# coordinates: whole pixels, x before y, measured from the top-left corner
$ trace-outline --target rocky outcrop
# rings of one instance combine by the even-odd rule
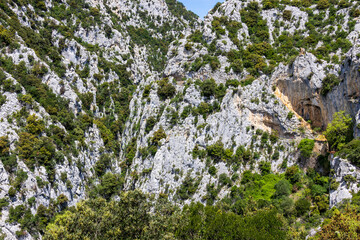
[[[280,92],[287,97],[293,109],[306,120],[310,120],[312,126],[319,127],[324,129],[331,120],[334,113],[340,111],[348,112],[352,117],[356,116],[360,107],[359,100],[359,96],[360,92],[359,88],[360,84],[357,70],[358,66],[357,59],[353,57],[352,52],[357,50],[355,46],[347,55],[347,59],[342,66],[335,66],[329,71],[326,67],[326,62],[319,61],[313,54],[309,53],[302,54],[295,59],[293,63],[288,66],[280,65],[272,77],[274,84],[278,87]],[[320,93],[323,84],[322,82],[328,74],[333,74],[341,79],[341,83],[325,96]],[[342,71],[339,77],[337,71]]]
[[[335,171],[332,177],[332,181],[336,181],[339,185],[336,190],[330,190],[330,208],[340,203],[346,199],[350,200],[352,198],[352,194],[359,192],[360,188],[359,184],[360,176],[360,169],[354,166],[346,160],[338,157],[331,157],[331,168]]]

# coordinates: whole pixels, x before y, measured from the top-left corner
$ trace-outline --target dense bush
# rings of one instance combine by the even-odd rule
[[[338,210],[334,210],[332,217],[328,220],[324,221],[320,231],[316,235],[316,239],[323,240],[332,239],[336,240],[345,239],[358,239],[360,230],[360,214],[353,208],[347,208],[343,213]]]
[[[302,139],[299,144],[298,147],[299,151],[300,149],[301,156],[305,158],[309,158],[311,156],[313,149],[315,145],[315,141],[312,139]]]
[[[268,41],[269,37],[269,31],[266,22],[266,20],[263,20],[261,15],[260,14],[260,7],[258,3],[259,2],[249,2],[246,8],[245,8],[240,11],[242,23],[243,21],[248,27],[249,34],[252,42],[256,43]]]
[[[331,92],[334,87],[338,85],[341,81],[340,79],[333,74],[329,74],[331,75],[327,75],[323,80],[322,85],[320,92],[324,97],[325,95],[326,97],[327,93]]]
[[[9,172],[13,172],[17,166],[17,162],[16,155],[11,155],[10,152],[10,143],[7,137],[2,136],[1,138],[0,136],[0,159],[2,162],[5,169]]]
[[[359,139],[355,139],[345,145],[343,147],[339,153],[340,156],[347,159],[353,164],[356,166],[360,167],[360,141]]]
[[[328,124],[327,128],[324,134],[329,143],[329,145],[330,149],[336,151],[341,149],[346,143],[350,142],[353,138],[353,122],[352,118],[343,111],[334,114],[332,122]]]
[[[171,98],[175,95],[176,91],[176,89],[173,85],[168,82],[168,79],[164,79],[159,82],[159,87],[157,93],[159,97],[161,100],[165,100],[169,98]]]

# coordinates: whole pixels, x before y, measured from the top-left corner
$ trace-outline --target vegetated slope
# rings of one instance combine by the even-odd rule
[[[306,176],[298,167],[286,168],[298,164],[305,169],[315,168],[322,174],[329,173],[325,144],[321,141],[309,140],[316,138],[332,119],[335,112],[345,110],[359,123],[358,41],[359,27],[356,19],[360,13],[357,2],[301,2],[281,3],[276,1],[250,2],[230,0],[216,6],[203,21],[174,0],[142,1],[121,0],[95,1],[77,1],[1,0],[0,54],[0,73],[1,93],[0,97],[1,133],[0,146],[2,167],[1,178],[2,230],[8,236],[23,236],[27,238],[44,233],[46,224],[59,212],[83,199],[100,196],[109,200],[121,191],[138,189],[166,198],[179,205],[197,200],[210,205],[226,198],[230,207],[240,199],[244,199],[244,214],[254,211],[247,201],[270,202],[280,210],[286,202],[294,212],[284,214],[302,216],[312,207],[317,214],[314,218],[319,219],[327,208],[329,179],[310,171]],[[276,194],[276,185],[286,177],[294,193]],[[317,226],[318,221],[305,217],[301,220]],[[288,171],[286,176],[274,174]],[[354,127],[356,137],[360,131]],[[42,216],[43,224],[37,223]]]

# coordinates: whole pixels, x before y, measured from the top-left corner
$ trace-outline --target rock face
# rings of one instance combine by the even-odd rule
[[[9,204],[1,209],[1,229],[8,239],[16,239],[18,234],[24,239],[34,238],[16,223],[7,221],[10,210],[22,205],[35,215],[40,206],[50,207],[65,199],[66,204],[71,206],[91,195],[102,181],[105,173],[113,173],[120,181],[122,191],[137,188],[149,193],[160,194],[181,205],[191,201],[206,201],[209,186],[218,184],[220,175],[239,176],[246,170],[259,171],[259,162],[270,162],[272,172],[283,172],[283,162],[289,166],[298,164],[305,169],[310,167],[322,171],[324,167],[315,158],[299,161],[298,142],[303,138],[316,139],[316,134],[310,127],[326,127],[335,112],[345,110],[360,124],[359,39],[360,24],[349,12],[351,8],[320,11],[314,5],[304,11],[297,7],[285,5],[278,7],[261,5],[263,1],[228,0],[214,8],[202,21],[174,0],[127,0],[36,1],[36,6],[18,1],[5,1],[0,27],[0,138],[0,198]],[[331,207],[351,195],[350,190],[358,191],[358,187],[344,182],[344,176],[351,175],[358,178],[357,170],[344,160],[336,158],[331,162],[341,186],[330,194]],[[225,158],[215,161],[203,157],[195,151],[205,153],[209,146],[220,144],[230,159],[235,157],[236,149],[245,148],[251,156],[235,168]],[[330,73],[341,80],[325,95],[320,94],[325,79]],[[320,154],[326,153],[326,143],[318,140],[315,151]],[[186,184],[194,185],[195,191],[184,196],[180,194]],[[225,186],[220,189],[215,201],[227,195],[231,190]],[[314,16],[325,22],[334,22],[334,26],[315,24]],[[161,128],[166,136],[154,143],[154,138]],[[327,34],[327,38],[320,39],[313,31]],[[208,171],[210,166],[216,167],[217,173],[213,176]],[[11,155],[17,164],[12,165],[5,160]],[[355,128],[355,136],[360,136],[360,129]],[[27,142],[20,136],[25,136],[33,141]],[[330,18],[333,14],[339,16],[339,20]],[[20,174],[27,175],[17,182]],[[210,85],[204,85],[210,79]]]
[[[357,167],[354,166],[346,160],[342,159],[338,157],[334,157],[331,161],[331,168],[335,170],[333,180],[339,183],[339,187],[335,190],[330,191],[330,208],[342,202],[343,200],[348,199],[348,200],[352,198],[352,193],[356,193],[359,192],[360,188],[358,184],[359,181],[360,171]]]
[[[348,52],[346,62],[341,66],[334,66],[334,70],[327,72],[336,75],[339,71],[341,72],[340,79],[343,79],[341,83],[333,89],[333,91],[324,96],[320,92],[322,85],[322,81],[326,76],[326,63],[320,63],[314,55],[310,53],[306,53],[296,58],[290,67],[286,66],[281,66],[273,75],[273,79],[280,91],[287,99],[295,111],[306,120],[310,120],[313,126],[323,128],[331,121],[334,113],[340,111],[345,111],[355,117],[358,113],[360,106],[357,100],[360,93],[359,88],[360,84],[358,75],[358,71],[353,69],[358,69],[357,61],[356,57],[352,57],[351,52],[356,52],[356,46]]]

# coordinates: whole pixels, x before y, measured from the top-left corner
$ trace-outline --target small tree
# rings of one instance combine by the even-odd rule
[[[329,4],[328,0],[320,0],[317,5],[317,8],[321,10],[326,9],[330,6],[330,2]]]
[[[313,149],[315,145],[315,141],[312,139],[302,139],[299,144],[298,147],[299,151],[300,149],[301,155],[302,157],[309,158],[311,156]]]
[[[329,144],[330,150],[334,150],[337,151],[341,149],[346,143],[350,142],[353,138],[353,122],[352,118],[343,111],[334,114],[332,122],[328,124],[327,128],[324,134]]]

